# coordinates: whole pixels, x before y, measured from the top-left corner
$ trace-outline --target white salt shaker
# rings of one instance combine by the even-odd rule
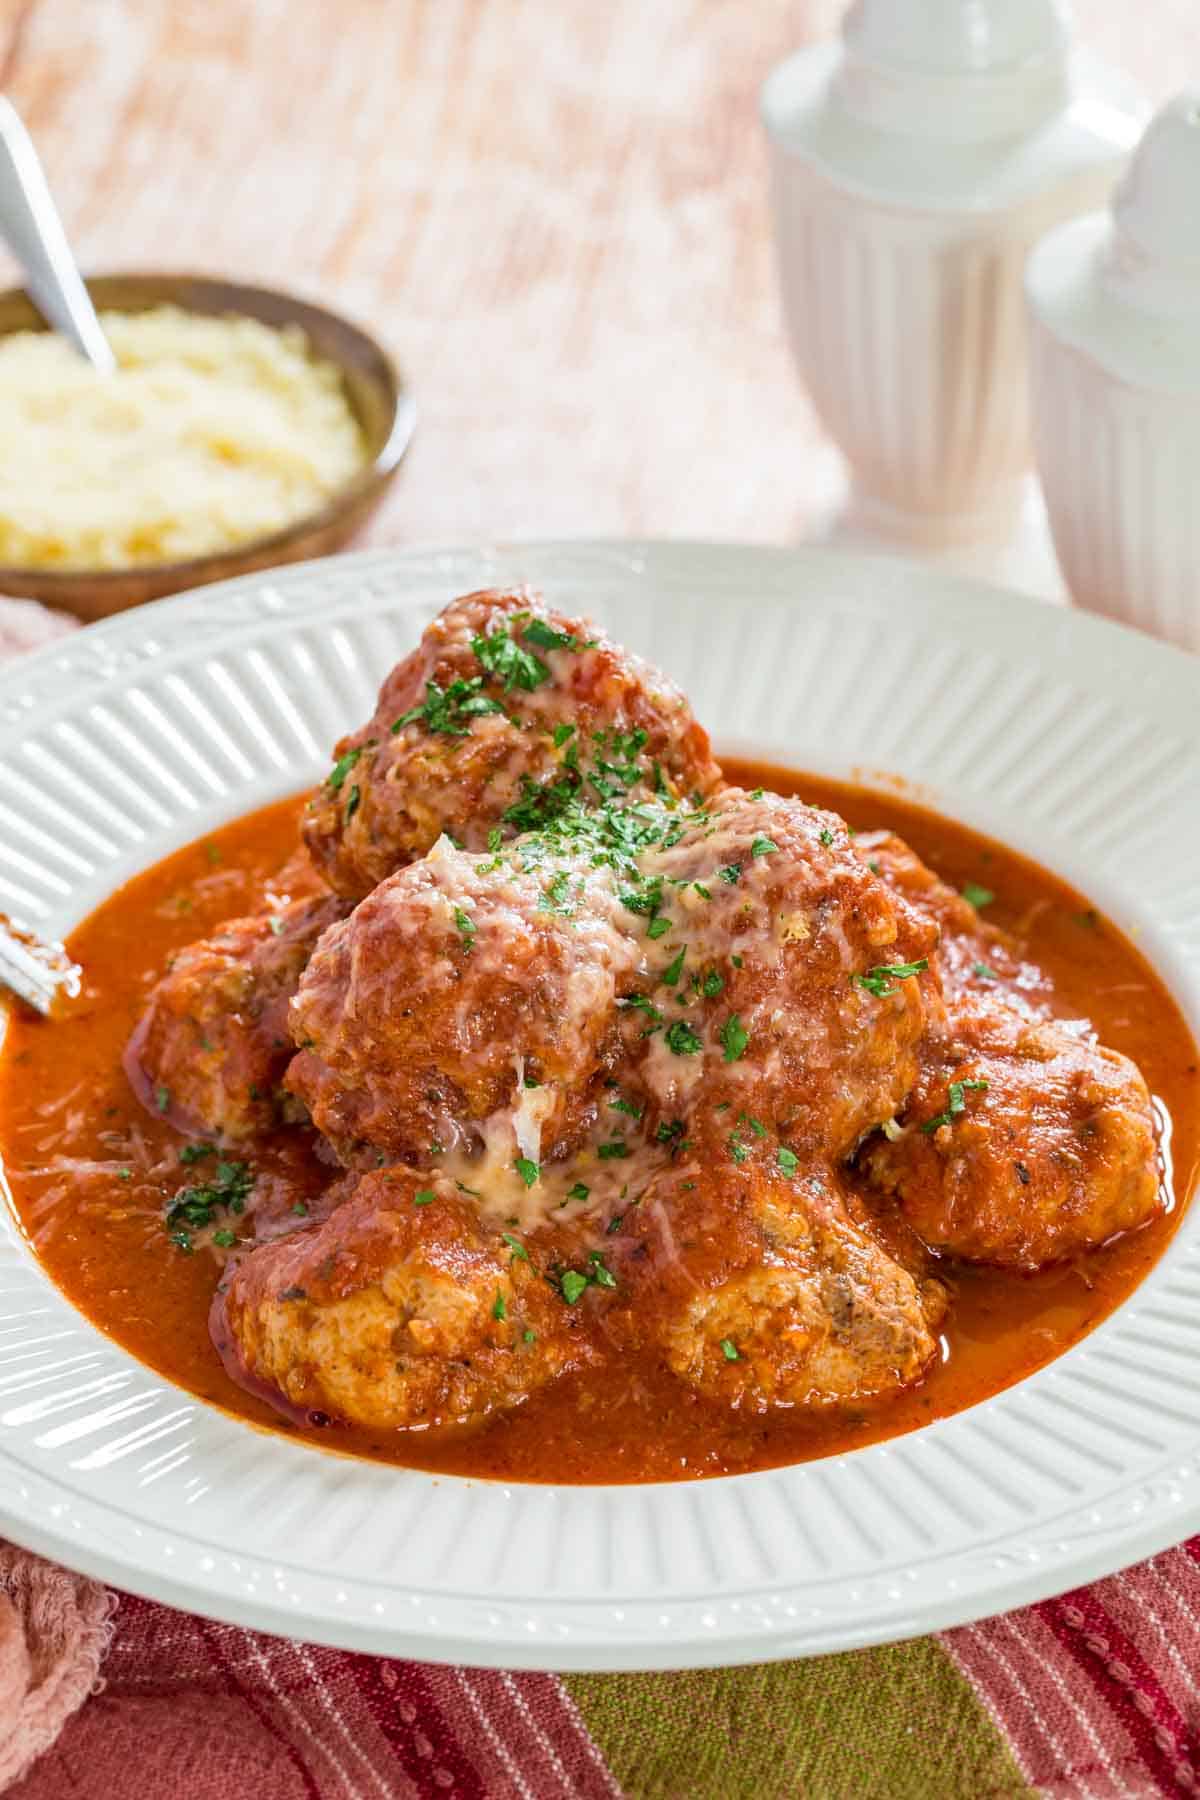
[[[921,548],[1002,540],[1012,529],[1030,460],[1022,273],[1028,249],[1053,223],[1102,204],[1123,167],[1145,115],[1127,82],[1071,46],[1063,8],[1051,0],[858,0],[844,19],[840,43],[805,49],[776,68],[763,87],[763,113],[770,140],[778,258],[786,316],[796,361],[820,418],[851,466],[851,531]]]
[[[1079,605],[1138,626],[1200,652],[1200,89],[1169,102],[1153,119],[1109,210],[1069,223],[1050,233],[1034,252],[1026,278],[1032,333],[1031,371],[1036,453],[1057,554],[1070,591]]]

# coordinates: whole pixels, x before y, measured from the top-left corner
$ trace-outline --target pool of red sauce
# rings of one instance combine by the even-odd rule
[[[918,1388],[851,1411],[766,1419],[712,1408],[649,1363],[624,1358],[558,1386],[464,1434],[402,1433],[389,1439],[332,1426],[310,1435],[323,1447],[429,1469],[514,1481],[628,1482],[742,1471],[827,1455],[908,1431],[970,1405],[1029,1374],[1079,1340],[1124,1299],[1161,1255],[1195,1186],[1198,1152],[1197,1046],[1169,994],[1133,945],[1067,886],[1020,856],[893,793],[848,786],[789,771],[729,762],[729,779],[778,789],[836,809],[860,830],[890,825],[951,883],[976,882],[997,894],[987,916],[1003,926],[1027,922],[1028,956],[1052,973],[1063,1016],[1091,1016],[1104,1041],[1134,1057],[1171,1118],[1175,1202],[1171,1214],[1104,1250],[1030,1278],[983,1270],[944,1269],[955,1296],[943,1334],[944,1358]],[[50,1275],[79,1309],[141,1360],[204,1399],[261,1426],[296,1437],[297,1429],[230,1381],[211,1347],[205,1324],[216,1272],[210,1253],[184,1255],[167,1241],[161,1214],[168,1189],[142,1172],[180,1143],[173,1131],[134,1102],[121,1071],[121,1051],[168,954],[233,915],[256,908],[265,883],[294,848],[299,798],[248,816],[165,859],[117,892],[74,931],[68,948],[86,971],[84,997],[66,1020],[49,1024],[22,1011],[12,1018],[0,1060],[0,1147],[20,1223]],[[302,1192],[316,1190],[326,1178],[302,1135],[292,1132],[256,1145],[251,1155],[260,1177],[278,1175]]]

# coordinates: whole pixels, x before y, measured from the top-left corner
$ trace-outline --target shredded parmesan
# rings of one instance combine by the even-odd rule
[[[0,563],[60,569],[113,569],[195,557],[279,531],[312,510],[362,466],[366,448],[336,367],[311,356],[305,335],[296,326],[277,330],[245,317],[205,317],[164,306],[142,313],[104,313],[101,321],[119,365],[114,376],[99,375],[55,333],[26,331],[0,337]]]

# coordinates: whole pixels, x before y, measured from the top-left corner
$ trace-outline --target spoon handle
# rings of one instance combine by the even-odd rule
[[[12,105],[0,96],[0,232],[22,266],[30,296],[50,325],[62,333],[99,372],[112,374],[116,364],[71,253],[68,242],[32,140]]]

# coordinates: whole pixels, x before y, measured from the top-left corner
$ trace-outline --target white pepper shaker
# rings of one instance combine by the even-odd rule
[[[1134,89],[1071,43],[1063,7],[1052,0],[855,0],[844,20],[840,43],[805,49],[776,68],[763,87],[763,113],[770,140],[777,247],[785,310],[795,359],[821,420],[851,466],[850,526],[861,534],[927,549],[1001,541],[1013,528],[1030,459],[1022,273],[1027,251],[1052,223],[1102,204],[1124,165],[1145,116]]]
[[[1026,284],[1032,331],[1031,374],[1036,454],[1058,559],[1075,602],[1200,652],[1200,89],[1174,99],[1155,115],[1109,210],[1061,226],[1046,237],[1031,257]]]

